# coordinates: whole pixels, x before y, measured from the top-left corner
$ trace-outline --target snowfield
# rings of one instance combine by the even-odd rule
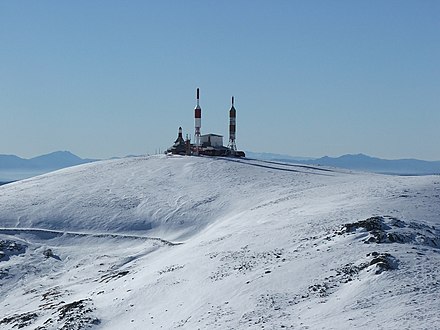
[[[440,176],[403,177],[351,172],[344,170],[241,159],[169,156],[160,155],[99,162],[72,167],[0,187],[0,329],[11,329],[290,329],[433,329],[440,328]]]

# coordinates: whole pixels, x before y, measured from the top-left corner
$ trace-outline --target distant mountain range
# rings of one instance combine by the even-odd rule
[[[440,174],[440,161],[427,161],[415,159],[405,159],[389,160],[372,157],[362,154],[355,155],[344,155],[336,158],[324,157],[314,160],[313,163],[321,165],[346,168],[349,169],[379,173],[406,175],[417,175]]]
[[[58,151],[29,159],[25,159],[14,155],[0,155],[0,183],[18,180],[49,172],[67,167],[88,163],[95,161],[94,159],[83,159],[75,155],[68,151]]]
[[[427,161],[415,159],[407,159],[389,160],[372,157],[362,154],[349,154],[334,158],[326,156],[325,157],[317,158],[298,157],[274,154],[246,152],[247,157],[265,160],[313,165],[318,165],[342,168],[353,170],[387,174],[406,175],[421,175],[440,174],[440,161]]]
[[[49,170],[61,169],[66,167],[78,165],[95,161],[94,159],[83,159],[75,155],[68,151],[58,151],[29,159],[21,158],[17,156],[13,155],[0,155],[0,170],[10,169],[19,170],[19,169],[34,170],[40,169]]]
[[[283,154],[269,153],[264,152],[262,153],[258,153],[250,151],[246,151],[246,157],[256,159],[262,160],[285,161],[289,162],[306,161],[310,161],[315,159],[317,158],[310,157],[292,156]]]

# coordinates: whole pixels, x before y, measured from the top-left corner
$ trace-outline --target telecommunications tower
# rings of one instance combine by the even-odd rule
[[[229,140],[228,147],[231,151],[232,155],[233,154],[237,151],[236,142],[235,143],[236,137],[236,110],[234,106],[234,98],[232,95],[232,104],[231,108],[229,112],[230,121],[229,126]]]

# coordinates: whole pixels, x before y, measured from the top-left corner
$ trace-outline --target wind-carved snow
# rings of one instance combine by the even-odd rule
[[[439,176],[403,177],[366,174],[326,168],[242,159],[152,156],[108,161],[82,165],[0,187],[0,328],[5,329],[259,329],[353,329],[435,328],[440,322],[440,229],[440,180]]]

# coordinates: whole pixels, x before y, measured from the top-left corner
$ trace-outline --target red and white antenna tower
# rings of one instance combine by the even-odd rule
[[[201,108],[199,104],[199,88],[197,88],[197,104],[195,110],[195,137],[194,135],[195,141],[195,153],[197,154],[199,153],[200,143],[200,138],[201,132],[200,134],[201,126]]]
[[[236,141],[236,110],[234,106],[234,98],[232,95],[232,104],[231,108],[229,112],[230,121],[229,128],[229,142],[228,147],[233,155],[237,149],[235,139]]]

